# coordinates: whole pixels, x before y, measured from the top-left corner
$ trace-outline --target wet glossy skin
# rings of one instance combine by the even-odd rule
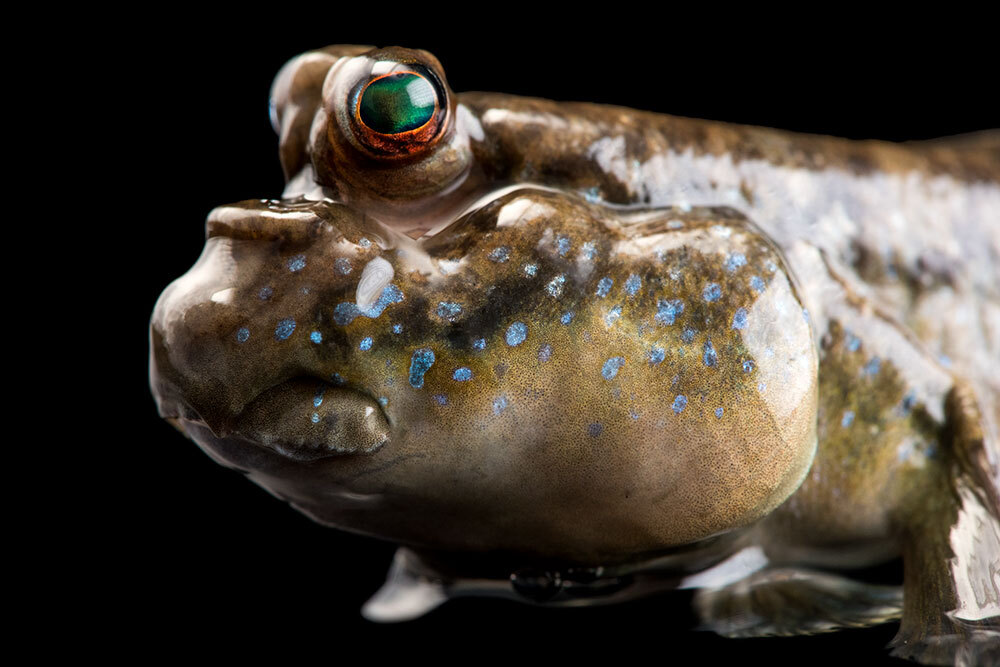
[[[365,142],[349,103],[359,84],[394,63],[425,66],[444,82],[438,63],[423,52],[336,46],[291,62],[277,78],[272,100],[288,187],[282,199],[243,202],[212,211],[204,255],[190,272],[163,292],[152,320],[152,383],[162,412],[209,453],[324,523],[389,539],[429,552],[508,552],[515,566],[547,561],[582,566],[624,566],[695,546],[671,566],[691,572],[752,544],[763,548],[772,565],[861,566],[904,552],[908,576],[926,582],[903,598],[915,643],[938,614],[956,609],[978,624],[1000,612],[996,528],[996,424],[1000,415],[995,359],[1000,358],[1000,159],[995,138],[974,143],[907,147],[790,135],[597,106],[444,91],[436,133],[412,155]],[[719,597],[704,596],[702,610],[723,633],[740,634],[710,609]],[[937,576],[956,590],[928,601],[920,591]],[[980,546],[955,546],[963,512]],[[965,578],[950,577],[944,562],[967,559]],[[883,609],[865,622],[894,616]]]

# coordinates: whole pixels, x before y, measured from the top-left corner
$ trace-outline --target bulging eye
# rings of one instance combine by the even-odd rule
[[[386,73],[375,74],[358,86],[353,97],[354,118],[359,137],[371,150],[385,154],[413,154],[432,144],[439,132],[446,109],[444,90],[433,74],[418,65],[401,65]]]

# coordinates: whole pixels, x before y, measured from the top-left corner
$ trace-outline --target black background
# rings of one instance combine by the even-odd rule
[[[893,626],[813,637],[734,641],[695,631],[687,594],[677,594],[609,608],[552,610],[487,600],[458,600],[413,623],[380,627],[362,620],[357,610],[382,582],[394,546],[320,527],[209,458],[157,417],[146,379],[148,317],[160,291],[194,262],[202,248],[204,216],[216,205],[248,198],[279,196],[283,183],[266,106],[271,78],[289,57],[329,43],[397,44],[430,50],[441,60],[453,90],[482,90],[615,104],[675,114],[860,138],[919,139],[999,126],[987,80],[996,63],[974,39],[959,49],[941,44],[940,33],[851,26],[819,35],[816,19],[766,32],[739,26],[723,32],[710,21],[692,24],[673,17],[634,16],[615,22],[598,15],[580,24],[532,20],[532,15],[450,16],[451,30],[429,30],[437,17],[345,15],[340,9],[292,22],[266,14],[245,25],[203,25],[200,19],[154,19],[102,46],[94,83],[111,170],[101,179],[121,205],[106,247],[124,260],[129,277],[115,281],[117,315],[125,331],[106,354],[105,371],[117,388],[102,431],[106,458],[92,479],[90,496],[102,500],[71,547],[87,564],[85,598],[106,602],[113,612],[77,619],[100,651],[121,656],[283,654],[291,662],[320,661],[434,658],[578,660],[584,658],[657,663],[748,660],[791,665],[889,662],[883,647],[896,632]]]

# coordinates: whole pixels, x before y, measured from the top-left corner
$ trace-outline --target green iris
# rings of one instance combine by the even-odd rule
[[[359,112],[362,122],[371,129],[382,134],[397,134],[418,128],[426,124],[432,117],[435,110],[436,94],[430,82],[420,75],[402,72],[385,76],[369,84],[363,93],[359,105]]]

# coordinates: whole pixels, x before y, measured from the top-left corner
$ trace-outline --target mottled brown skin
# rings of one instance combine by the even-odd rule
[[[323,523],[404,543],[437,564],[502,552],[512,568],[542,563],[563,567],[662,568],[690,574],[748,546],[763,548],[769,566],[738,583],[705,588],[696,601],[707,625],[728,635],[792,634],[876,623],[899,616],[899,594],[809,570],[870,565],[903,553],[907,573],[897,654],[936,664],[969,657],[989,662],[1000,608],[996,425],[1000,418],[995,362],[1000,352],[1000,142],[996,137],[909,146],[796,135],[585,104],[565,104],[483,93],[451,94],[436,59],[424,52],[339,45],[292,60],[275,81],[272,104],[288,186],[282,200],[253,200],[217,209],[209,216],[206,252],[192,270],[163,293],[152,319],[151,382],[162,413],[210,454]],[[382,62],[423,63],[447,89],[440,134],[405,157],[382,155],[352,133],[345,99]],[[359,278],[376,257],[393,269],[374,310],[358,313]]]

